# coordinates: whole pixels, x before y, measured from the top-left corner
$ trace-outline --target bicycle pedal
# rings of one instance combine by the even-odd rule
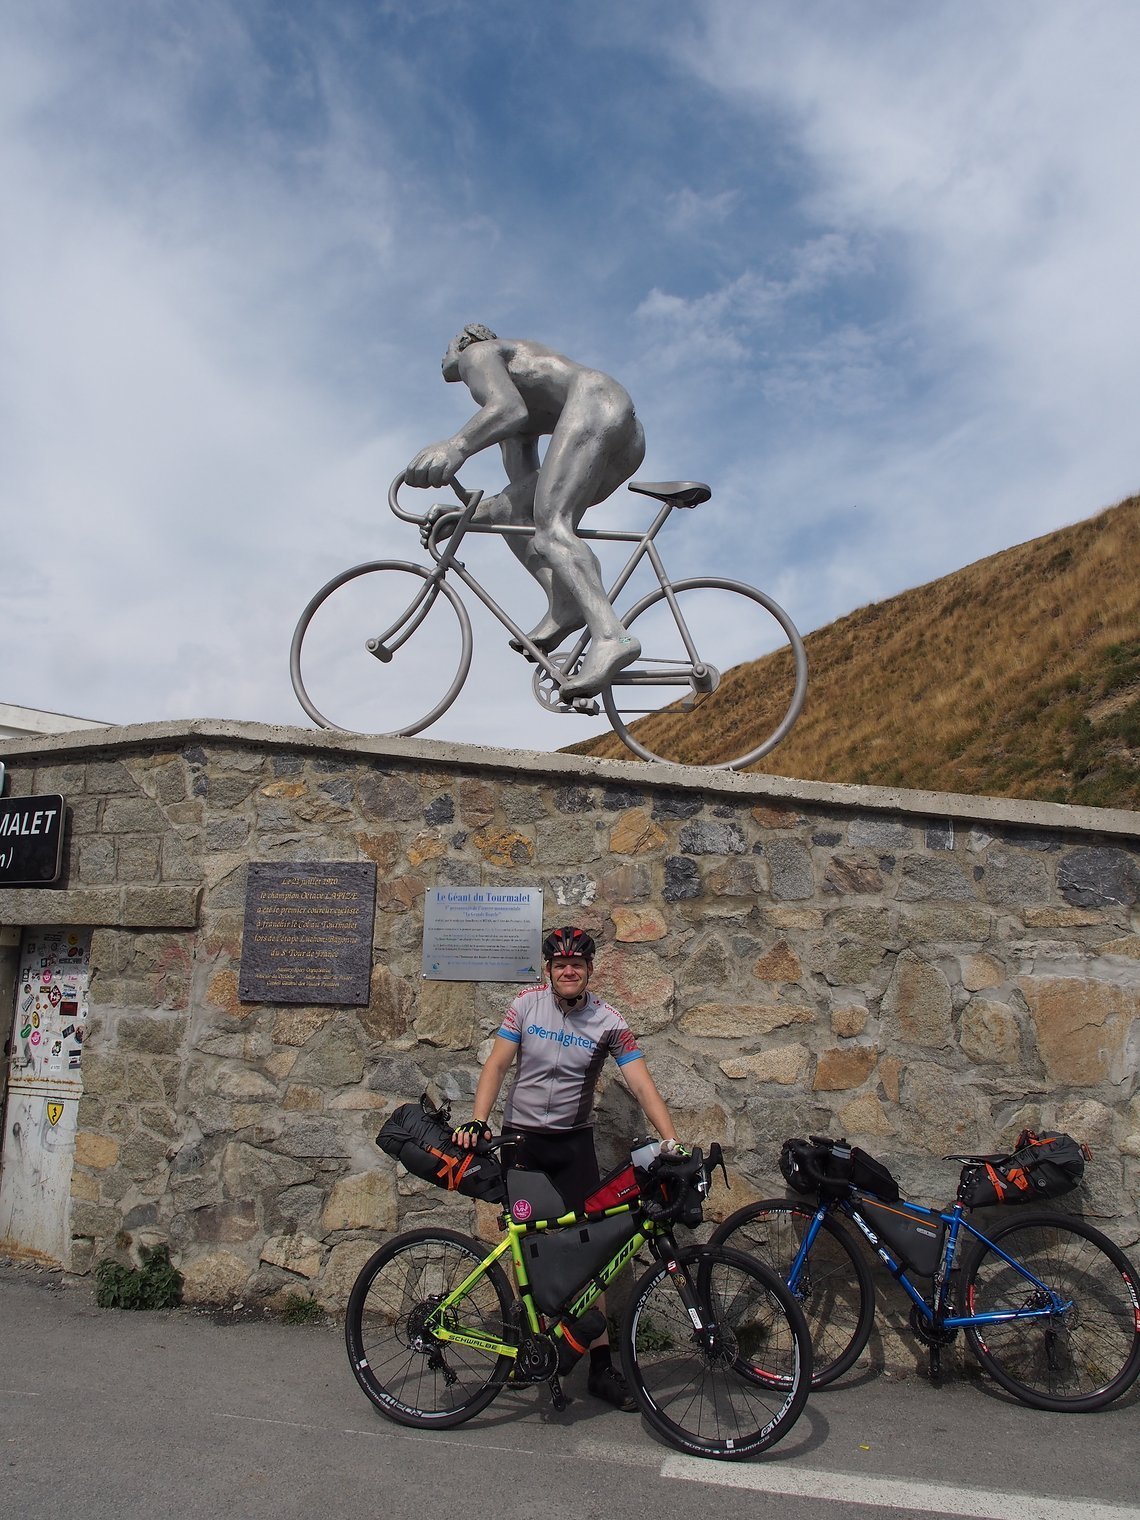
[[[601,709],[597,701],[589,697],[580,697],[575,699],[567,706],[567,710],[586,716],[597,716]]]

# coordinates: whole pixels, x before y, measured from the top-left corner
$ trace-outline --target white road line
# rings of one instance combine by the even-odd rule
[[[665,1457],[660,1468],[663,1477],[737,1488],[787,1497],[827,1500],[884,1509],[906,1510],[979,1520],[1137,1520],[1140,1510],[1134,1505],[1113,1505],[1090,1499],[1054,1499],[1026,1493],[1006,1493],[838,1472],[794,1468],[782,1465],[765,1466],[724,1463],[677,1454]]]

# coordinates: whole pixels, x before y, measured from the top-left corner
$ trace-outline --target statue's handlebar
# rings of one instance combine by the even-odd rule
[[[401,472],[393,479],[388,492],[388,502],[391,509],[398,518],[422,526],[427,522],[430,511],[420,514],[409,511],[399,503],[398,496],[400,488],[405,482],[405,472]],[[449,483],[452,490],[465,508],[481,497],[482,492],[469,491],[454,477]]]

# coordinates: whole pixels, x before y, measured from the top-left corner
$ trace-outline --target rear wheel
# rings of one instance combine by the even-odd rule
[[[699,1456],[734,1459],[750,1457],[772,1446],[786,1434],[802,1411],[810,1385],[811,1343],[801,1311],[778,1276],[741,1252],[703,1245],[680,1252],[672,1262],[659,1261],[638,1281],[628,1303],[622,1334],[622,1357],[625,1375],[649,1424],[673,1446]],[[698,1330],[681,1293],[686,1282],[709,1333]]]
[[[626,614],[623,625],[640,641],[642,654],[600,693],[611,726],[627,747],[643,759],[727,769],[742,769],[771,751],[787,735],[803,707],[807,686],[807,661],[801,637],[787,613],[766,594],[743,583],[719,578],[690,578],[649,593]],[[768,654],[761,687],[757,690],[747,667]]]
[[[967,1339],[980,1362],[1001,1386],[1035,1409],[1081,1412],[1099,1409],[1121,1395],[1140,1374],[1140,1296],[1136,1271],[1122,1251],[1103,1234],[1077,1217],[1042,1214],[1018,1217],[993,1230],[990,1242],[1034,1275],[1035,1282],[982,1242],[963,1268],[967,1313],[1010,1315],[1006,1320],[966,1328]],[[1016,1314],[1049,1308],[1055,1306],[1049,1315],[1015,1319]]]
[[[433,1333],[432,1310],[482,1262],[487,1254],[483,1245],[460,1234],[442,1229],[425,1229],[401,1235],[377,1252],[362,1269],[349,1296],[345,1326],[346,1342],[353,1373],[365,1394],[385,1416],[399,1423],[420,1428],[449,1428],[469,1419],[496,1398],[514,1363],[511,1357],[490,1355],[452,1341],[440,1341]],[[514,1343],[518,1336],[511,1315],[512,1294],[502,1268],[495,1262],[447,1312],[446,1325]]]
[[[848,1370],[864,1350],[873,1326],[875,1307],[874,1287],[869,1268],[857,1246],[838,1223],[826,1215],[791,1288],[805,1316],[811,1336],[813,1351],[812,1387],[824,1387]],[[748,1205],[727,1218],[712,1235],[710,1244],[725,1244],[750,1254],[789,1281],[792,1268],[815,1214],[814,1208],[778,1198]]]

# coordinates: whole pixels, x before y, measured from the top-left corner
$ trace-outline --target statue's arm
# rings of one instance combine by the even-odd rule
[[[529,423],[528,408],[512,379],[497,345],[491,341],[471,344],[460,357],[460,374],[480,408],[469,421],[451,437],[420,451],[408,467],[404,477],[409,485],[437,487],[448,483],[466,459],[495,443],[501,443],[518,435]]]

